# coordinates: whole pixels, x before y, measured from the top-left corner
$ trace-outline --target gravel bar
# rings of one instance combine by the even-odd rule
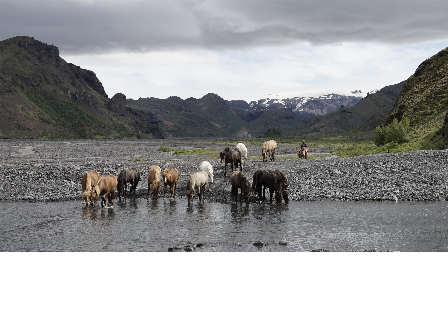
[[[227,177],[224,177],[224,165],[218,162],[219,152],[227,146],[215,143],[214,139],[158,139],[156,140],[91,140],[57,141],[27,140],[0,140],[0,201],[52,202],[70,200],[81,200],[81,176],[88,170],[96,170],[102,175],[113,174],[117,176],[123,168],[138,167],[142,174],[142,179],[137,188],[137,197],[146,197],[147,189],[147,173],[151,165],[158,165],[162,168],[177,168],[180,173],[177,195],[184,198],[188,176],[197,170],[201,161],[206,160],[210,161],[214,168],[214,182],[205,196],[207,202],[230,203],[229,165]],[[298,160],[290,157],[297,154],[297,148],[290,144],[278,144],[276,162],[261,162],[261,146],[247,145],[249,160],[242,172],[252,181],[253,172],[259,169],[282,170],[288,179],[291,201],[316,201],[323,200],[346,201],[443,201],[448,200],[448,150],[427,150],[398,153],[387,153],[344,158],[325,155],[319,158]],[[160,145],[180,149],[195,149],[203,147],[216,149],[216,155],[175,155],[171,152],[157,152]],[[309,147],[309,155],[318,153]],[[158,193],[163,196],[163,187]],[[252,196],[251,201],[257,201],[256,197]]]

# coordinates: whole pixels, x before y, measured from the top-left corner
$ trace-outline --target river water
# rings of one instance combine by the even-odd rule
[[[0,251],[162,251],[185,251],[192,247],[194,251],[308,251],[316,250],[343,251],[375,250],[382,251],[448,251],[448,202],[333,202],[329,201],[313,202],[291,202],[287,205],[251,204],[231,204],[209,203],[199,204],[196,198],[192,205],[188,206],[186,199],[164,200],[160,199],[156,201],[139,198],[116,203],[114,207],[104,208],[84,208],[79,201],[72,201],[49,203],[0,203]],[[258,247],[254,242],[263,242]]]

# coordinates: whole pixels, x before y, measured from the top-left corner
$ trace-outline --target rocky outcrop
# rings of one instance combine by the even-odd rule
[[[114,102],[109,99],[101,82],[94,72],[66,62],[59,55],[58,47],[40,42],[31,37],[22,36],[8,39],[0,42],[0,113],[0,119],[4,121],[0,125],[0,137],[9,138],[126,138],[140,137],[149,138],[159,137],[163,133],[159,128],[157,119],[142,113],[131,113],[122,118],[126,113],[125,97],[115,96]],[[142,125],[148,118],[151,123],[150,128]],[[138,130],[132,125],[139,125]],[[113,111],[110,106],[114,107]]]

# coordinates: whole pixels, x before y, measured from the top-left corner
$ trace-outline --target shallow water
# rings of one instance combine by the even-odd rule
[[[196,201],[189,207],[185,199],[155,201],[138,198],[116,203],[115,207],[105,208],[84,208],[79,200],[53,203],[0,203],[0,251],[167,251],[171,248],[175,251],[184,251],[184,247],[203,244],[194,251],[309,251],[317,249],[336,251],[378,250],[383,251],[448,251],[448,202],[292,202],[287,205],[206,203],[200,204]],[[252,245],[258,241],[265,243],[261,248]]]

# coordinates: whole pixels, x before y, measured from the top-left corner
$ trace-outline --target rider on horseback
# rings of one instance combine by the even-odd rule
[[[304,150],[305,152],[305,158],[307,158],[307,148],[306,148],[307,146],[305,142],[303,141],[305,140],[302,140],[302,144],[301,145],[299,155],[301,151]]]

